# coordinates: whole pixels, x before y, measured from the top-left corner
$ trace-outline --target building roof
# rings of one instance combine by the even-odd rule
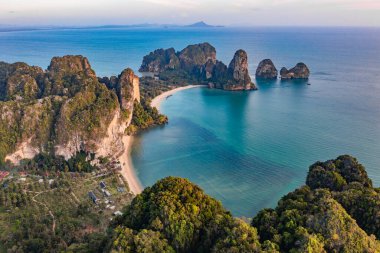
[[[94,201],[98,200],[97,199],[96,195],[95,195],[91,190],[88,194],[90,198]]]

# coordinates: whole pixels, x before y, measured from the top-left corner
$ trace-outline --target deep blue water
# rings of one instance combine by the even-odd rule
[[[353,154],[364,164],[375,185],[380,185],[380,29],[370,28],[220,28],[216,29],[107,29],[13,32],[0,33],[0,59],[8,62],[19,61],[47,67],[52,56],[68,54],[82,54],[88,57],[97,74],[101,76],[120,73],[126,66],[137,70],[144,55],[157,48],[175,47],[178,51],[189,44],[207,41],[216,46],[218,58],[228,64],[237,48],[245,49],[249,56],[250,71],[253,76],[259,61],[265,58],[271,58],[279,69],[283,66],[291,67],[301,60],[310,67],[312,74],[308,84],[301,82],[258,82],[259,90],[250,92],[228,92],[198,88],[179,92],[168,99],[161,106],[162,111],[169,116],[170,122],[167,126],[152,129],[136,137],[132,153],[133,162],[142,183],[146,186],[167,175],[186,177],[198,184],[237,215],[253,216],[257,211],[265,207],[274,207],[281,196],[303,184],[309,165],[318,160],[326,160],[342,154]]]

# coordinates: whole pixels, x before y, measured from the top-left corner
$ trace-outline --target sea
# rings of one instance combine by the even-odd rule
[[[137,175],[143,186],[147,187],[166,176],[186,177],[219,201],[236,216],[252,217],[263,208],[274,208],[282,196],[305,184],[305,179],[310,165],[317,161],[324,161],[345,154],[353,155],[364,165],[375,186],[380,187],[380,28],[325,27],[183,28],[157,28],[120,28],[60,29],[8,32],[0,32],[0,61],[13,62],[20,61],[46,68],[52,57],[78,53],[87,57],[98,76],[118,75],[124,68],[130,67],[137,72],[144,55],[158,48],[174,47],[178,51],[190,44],[209,42],[216,48],[218,59],[228,64],[237,49],[246,49],[249,59],[249,72],[259,89],[255,91],[233,92],[196,88],[178,92],[164,100],[161,105],[161,112],[169,116],[169,124],[139,133],[134,139],[131,156]],[[309,81],[255,81],[254,74],[259,62],[267,58],[271,58],[279,71],[282,66],[289,68],[300,62],[306,63],[312,72]]]

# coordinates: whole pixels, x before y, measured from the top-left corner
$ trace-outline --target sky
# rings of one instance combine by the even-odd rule
[[[0,0],[0,24],[7,25],[40,25],[44,26],[55,25],[73,25],[77,26],[96,25],[124,25],[148,23],[161,24],[188,24],[203,20],[207,23],[216,25],[237,26],[380,26],[380,0]]]

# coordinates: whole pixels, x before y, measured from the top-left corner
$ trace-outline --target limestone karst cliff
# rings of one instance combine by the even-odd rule
[[[256,79],[276,79],[278,74],[278,72],[273,62],[269,59],[264,59],[266,60],[262,60],[259,64],[256,71]]]
[[[39,67],[30,66],[24,63],[16,63],[12,64],[0,63],[0,85],[1,93],[0,110],[1,114],[0,123],[0,161],[8,160],[16,164],[23,158],[31,158],[39,152],[53,153],[68,158],[80,150],[97,153],[101,148],[103,156],[106,144],[111,152],[115,144],[118,148],[122,148],[120,140],[131,119],[134,101],[140,99],[139,90],[139,79],[130,68],[125,70],[114,81],[113,88],[99,81],[87,58],[79,55],[73,56],[54,57],[45,72]]]
[[[173,47],[168,49],[158,49],[143,58],[143,61],[141,66],[139,70],[141,72],[147,72],[160,73],[166,70],[171,69],[178,69],[180,65],[178,57]]]
[[[209,60],[213,61],[214,63],[216,60],[216,50],[213,46],[208,43],[202,43],[200,44],[190,45],[188,46],[178,53],[178,57],[180,61],[181,68],[187,71],[192,72],[198,72],[201,67],[202,66]]]
[[[158,49],[145,56],[139,71],[142,72],[152,72],[160,78],[170,84],[207,84],[211,88],[216,88],[228,90],[247,90],[256,89],[256,87],[252,82],[248,70],[248,58],[247,53],[243,50],[239,50],[235,53],[234,57],[228,67],[222,62],[217,60],[216,53],[216,49],[208,43],[202,43],[200,44],[190,45],[176,53],[173,48],[165,49]]]
[[[254,84],[253,84],[249,75],[248,68],[248,58],[247,54],[244,50],[240,49],[235,54],[229,65],[227,72],[227,84],[223,86],[225,90],[249,90],[254,89],[256,88]]]

